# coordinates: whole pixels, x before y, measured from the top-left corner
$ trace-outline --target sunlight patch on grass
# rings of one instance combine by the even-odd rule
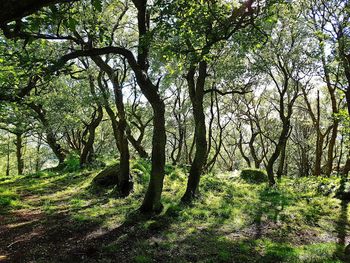
[[[258,184],[251,184],[229,173],[218,176],[212,174],[203,176],[201,180],[199,196],[191,205],[178,204],[184,192],[187,176],[185,170],[167,165],[162,202],[165,208],[161,215],[133,224],[127,235],[116,236],[112,243],[102,245],[101,252],[108,254],[118,250],[135,235],[137,239],[133,245],[133,261],[138,262],[150,262],[163,257],[165,262],[172,262],[172,255],[179,255],[174,262],[227,262],[231,260],[238,262],[338,262],[334,255],[342,249],[335,243],[339,222],[339,218],[343,213],[340,201],[334,198],[333,194],[323,194],[324,189],[318,190],[319,180],[314,178],[306,179],[284,179],[274,188],[269,188],[266,183]],[[42,210],[51,216],[64,211],[72,222],[72,228],[93,225],[93,229],[102,229],[107,232],[118,228],[126,222],[132,221],[132,213],[140,206],[148,183],[150,166],[148,161],[133,161],[134,191],[126,198],[117,198],[108,190],[97,193],[92,192],[89,188],[92,180],[98,171],[90,172],[85,170],[68,173],[43,172],[39,174],[0,181],[0,189],[12,189],[0,193],[0,199],[2,194],[12,196],[11,206],[26,205],[33,210]],[[344,229],[349,229],[348,222],[342,222]],[[28,199],[21,201],[20,195],[26,195]],[[350,217],[349,208],[345,213]],[[333,183],[332,178],[327,183]],[[31,199],[27,196],[33,195]]]
[[[13,190],[8,189],[10,188],[0,187],[0,213],[5,211],[9,209],[19,208],[22,207],[22,204],[20,200],[19,199],[19,195]]]

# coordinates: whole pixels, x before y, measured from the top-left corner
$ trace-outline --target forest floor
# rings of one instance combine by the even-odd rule
[[[350,242],[350,231],[348,203],[333,197],[332,187],[340,182],[337,178],[283,179],[276,188],[271,189],[265,184],[249,184],[230,173],[204,176],[201,183],[201,197],[190,206],[182,206],[178,204],[186,183],[185,173],[179,168],[168,167],[163,196],[164,210],[160,215],[152,217],[142,217],[135,211],[141,203],[148,178],[139,176],[150,168],[143,162],[133,162],[133,171],[135,176],[134,191],[129,197],[123,199],[112,197],[111,189],[97,190],[91,187],[91,181],[98,171],[54,172],[41,172],[33,175],[9,177],[0,177],[0,262],[179,262],[350,262],[349,257],[344,253],[346,245]]]

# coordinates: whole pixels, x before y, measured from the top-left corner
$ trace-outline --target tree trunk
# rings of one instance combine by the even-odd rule
[[[249,168],[250,166],[251,168],[251,163],[248,157],[245,155],[243,147],[243,136],[241,132],[240,133],[240,138],[238,142],[238,147],[242,157],[246,162]]]
[[[109,78],[112,83],[114,93],[115,103],[117,110],[118,121],[116,121],[114,111],[113,114],[106,97],[105,98],[105,106],[109,115],[110,115],[115,136],[117,141],[117,145],[120,153],[120,164],[118,177],[118,191],[121,196],[128,196],[132,188],[132,183],[130,179],[130,156],[127,136],[126,131],[127,125],[123,100],[123,96],[118,73],[116,74],[113,69],[100,57],[96,56],[97,57],[92,57],[93,61],[100,67],[100,69],[107,73]],[[105,87],[101,84],[99,85],[106,95]],[[126,74],[126,68],[124,68],[124,74]]]
[[[161,195],[163,187],[163,183],[165,172],[164,173],[165,163],[165,149],[166,141],[165,118],[165,106],[163,101],[159,98],[157,102],[150,101],[151,103],[154,115],[153,124],[152,153],[151,159],[152,163],[151,175],[149,185],[147,191],[140,209],[141,212],[148,213],[153,211],[155,212],[159,212],[163,209],[163,205],[161,203]]]
[[[350,157],[348,157],[346,162],[342,170],[341,174],[344,175],[348,175],[350,170]]]
[[[191,101],[193,109],[193,114],[195,125],[195,145],[196,147],[195,156],[191,166],[189,175],[187,185],[186,191],[181,200],[182,202],[186,203],[190,202],[195,197],[198,190],[199,183],[203,170],[205,164],[207,159],[207,144],[206,131],[205,116],[204,111],[203,104],[205,81],[207,75],[206,71],[207,67],[207,63],[203,61],[199,63],[199,74],[196,84],[194,78],[195,72],[195,68],[193,67],[188,71],[187,78],[188,84]]]
[[[196,147],[194,159],[191,166],[186,191],[182,199],[183,202],[190,202],[195,196],[199,185],[200,177],[203,171],[203,168],[206,162],[207,154],[207,142],[206,137],[205,116],[203,110],[203,105],[201,105],[197,108],[198,105],[193,107],[193,114],[195,121],[195,142]]]
[[[285,165],[286,151],[286,142],[282,147],[280,155],[279,164],[278,169],[276,174],[278,179],[281,179],[284,172]]]
[[[303,176],[309,176],[310,171],[309,158],[307,152],[306,154],[306,149],[302,148],[301,153],[301,168],[300,175]]]
[[[315,157],[315,164],[314,168],[313,175],[318,176],[322,175],[321,174],[321,165],[323,150],[323,144],[324,138],[318,129],[317,136],[316,148]]]
[[[47,142],[51,149],[58,159],[59,163],[59,165],[62,165],[64,162],[66,156],[63,152],[63,150],[60,145],[61,144],[58,144],[54,135],[51,130],[47,130]]]
[[[7,156],[6,171],[6,176],[9,176],[10,174],[10,142],[8,139],[7,146]]]
[[[252,129],[252,134],[251,138],[249,142],[249,147],[251,155],[254,161],[254,165],[256,169],[259,169],[260,167],[260,162],[259,157],[258,159],[254,146],[254,142],[257,135],[258,137],[258,133],[254,133]]]
[[[329,69],[329,68],[326,61],[326,57],[323,40],[321,37],[319,40],[320,44],[320,48],[322,52],[321,58],[324,72],[324,80],[325,80],[330,97],[331,101],[333,117],[333,124],[331,138],[329,142],[325,174],[329,176],[331,173],[333,168],[334,154],[335,144],[336,146],[336,140],[338,129],[339,120],[337,119],[335,115],[339,113],[337,102],[336,93],[336,87],[332,85]],[[319,103],[319,98],[318,100],[318,105]]]
[[[180,162],[182,154],[183,146],[184,146],[185,136],[184,129],[183,131],[182,127],[179,127],[179,145],[178,147],[176,156],[173,162],[173,165],[177,165]]]
[[[342,63],[342,64],[347,82],[347,88],[345,92],[345,96],[347,107],[349,118],[350,116],[350,62],[348,56],[349,56],[346,52],[345,42],[346,35],[341,27],[340,23],[339,25],[338,40],[338,50]],[[350,151],[349,152],[348,157],[344,167],[342,171],[342,174],[347,175],[350,171]],[[350,150],[348,145],[348,150]]]
[[[146,159],[149,157],[147,152],[145,150],[140,141],[136,140],[132,135],[131,131],[129,127],[127,127],[126,131],[128,140],[141,158]]]
[[[130,160],[129,162],[130,157],[128,141],[126,132],[127,124],[124,107],[123,100],[123,96],[122,91],[117,79],[115,79],[113,84],[115,99],[115,103],[117,108],[117,112],[119,120],[117,128],[118,128],[118,133],[119,139],[118,137],[120,148],[120,169],[118,181],[118,190],[121,196],[128,196],[132,188],[132,184],[130,174]]]
[[[40,169],[40,154],[41,142],[42,138],[40,133],[38,136],[39,136],[36,149],[36,153],[37,157],[36,155],[35,168],[35,172],[38,172]]]
[[[217,140],[213,138],[213,140],[215,144],[215,151],[213,157],[208,161],[207,162],[204,169],[210,172],[213,168],[220,154],[223,142],[223,132],[228,123],[228,121],[223,127],[221,124],[221,117],[220,113],[219,102],[217,97],[217,93],[215,93],[215,105],[217,110],[216,114],[217,122],[218,129],[219,127],[218,142]],[[210,151],[208,148],[208,155]]]
[[[93,114],[93,118],[90,124],[89,124],[87,128],[88,132],[88,138],[86,142],[84,144],[80,157],[80,166],[82,167],[84,166],[92,163],[94,158],[94,151],[93,146],[95,139],[95,135],[96,129],[102,120],[103,115],[103,111],[101,106],[99,106],[97,110],[98,111]],[[96,114],[97,112],[97,116],[96,118]]]
[[[345,94],[347,107],[348,113],[350,117],[350,81],[347,89],[347,90]]]
[[[328,149],[327,161],[325,173],[328,176],[330,176],[332,172],[333,168],[334,155],[334,151],[336,143],[336,141],[338,130],[338,120],[334,120],[334,124],[332,130],[331,138],[329,142]]]
[[[272,186],[276,184],[274,177],[274,173],[273,168],[275,162],[278,158],[283,148],[287,141],[288,135],[290,128],[290,123],[289,119],[284,121],[282,129],[278,142],[272,155],[268,161],[266,168],[267,173],[268,175],[269,185]]]
[[[37,105],[33,103],[30,103],[29,106],[30,107],[36,112],[37,116],[37,117],[42,124],[45,130],[46,134],[46,140],[48,144],[57,158],[59,162],[59,166],[63,164],[66,156],[64,152],[59,143],[58,143],[53,131],[50,127],[48,120],[47,120],[45,111],[42,106],[41,104]]]
[[[22,156],[22,150],[23,146],[22,139],[22,135],[21,133],[17,133],[16,136],[16,143],[15,141],[16,149],[16,155],[17,161],[18,175],[22,175],[23,173],[24,164]]]

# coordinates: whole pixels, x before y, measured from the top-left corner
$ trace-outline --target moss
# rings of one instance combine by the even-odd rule
[[[3,212],[11,208],[15,208],[20,206],[19,200],[19,196],[18,195],[15,191],[1,187],[0,188],[0,212]]]
[[[252,183],[260,183],[267,182],[267,175],[265,171],[258,169],[245,169],[241,171],[240,176],[241,178],[247,182]]]
[[[119,168],[119,164],[115,164],[106,168],[96,175],[92,181],[92,185],[93,189],[103,188],[104,189],[110,187],[112,187],[116,185],[118,181]]]
[[[150,257],[143,255],[138,255],[134,257],[134,262],[137,263],[148,263],[152,262],[152,259]]]

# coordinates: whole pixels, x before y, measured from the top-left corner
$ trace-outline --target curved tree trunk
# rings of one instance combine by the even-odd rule
[[[130,157],[128,141],[126,131],[127,124],[123,100],[123,96],[122,91],[117,79],[116,79],[113,84],[115,99],[115,103],[117,108],[117,112],[119,120],[117,128],[118,128],[118,137],[120,149],[120,169],[118,181],[118,189],[119,193],[123,196],[127,196],[132,189],[132,185],[130,173],[130,163],[129,161]]]
[[[246,162],[249,168],[250,166],[251,168],[251,163],[248,157],[245,155],[243,147],[243,136],[241,132],[240,133],[240,137],[238,143],[238,147],[242,157]]]
[[[105,96],[105,106],[110,117],[112,122],[113,131],[117,141],[117,145],[120,153],[120,170],[118,176],[118,191],[121,196],[128,196],[132,188],[132,184],[130,174],[130,156],[128,143],[126,131],[127,125],[123,100],[123,95],[118,74],[115,74],[114,70],[105,61],[104,62],[100,56],[91,57],[93,60],[100,69],[106,72],[113,86],[115,100],[115,104],[117,108],[117,115],[119,120],[117,121],[114,113],[111,109]],[[100,84],[101,90],[102,88],[106,94],[105,88]],[[126,68],[124,68],[124,77],[126,73]],[[124,79],[122,76],[122,81]]]
[[[290,130],[290,117],[292,113],[292,107],[297,96],[295,93],[295,96],[288,106],[288,113],[285,117],[282,113],[281,116],[283,124],[282,129],[279,138],[274,151],[270,158],[269,158],[268,162],[266,166],[266,170],[268,175],[269,185],[272,186],[276,184],[276,182],[274,176],[274,165],[284,148],[287,142],[289,136]]]
[[[59,166],[63,164],[66,157],[66,155],[58,142],[54,133],[50,127],[48,120],[47,120],[45,111],[42,106],[41,104],[37,105],[31,102],[28,106],[36,112],[38,120],[41,122],[45,130],[46,134],[46,141],[59,161]]]
[[[278,179],[281,179],[284,172],[285,163],[286,155],[286,142],[282,147],[279,159],[279,163],[277,172],[276,174]]]
[[[161,195],[163,187],[163,183],[165,172],[164,173],[165,163],[165,149],[166,141],[165,118],[165,106],[163,101],[159,97],[156,102],[149,100],[151,103],[154,115],[153,123],[152,152],[152,156],[151,160],[152,164],[151,176],[148,188],[142,204],[139,211],[147,213],[153,211],[155,212],[159,212],[163,209],[163,205],[161,203]]]
[[[103,115],[103,111],[101,106],[99,106],[97,110],[97,118],[96,116],[96,112],[93,114],[93,118],[91,122],[88,126],[87,128],[88,132],[88,138],[86,142],[84,144],[80,157],[80,166],[83,167],[84,165],[91,164],[94,158],[94,151],[93,146],[95,139],[95,133],[96,129],[102,120]]]
[[[195,197],[198,190],[199,183],[203,170],[205,164],[207,159],[207,144],[206,131],[205,116],[204,111],[203,104],[205,81],[207,75],[206,71],[207,67],[207,63],[203,61],[199,63],[199,75],[196,83],[194,79],[195,73],[195,68],[191,67],[187,75],[187,79],[189,90],[191,100],[193,109],[193,114],[195,125],[195,145],[196,149],[194,159],[191,166],[186,189],[185,193],[180,201],[187,203],[191,201]]]
[[[129,127],[127,127],[126,132],[128,140],[141,158],[146,159],[149,157],[148,154],[142,145],[140,141],[135,139],[133,136]]]

